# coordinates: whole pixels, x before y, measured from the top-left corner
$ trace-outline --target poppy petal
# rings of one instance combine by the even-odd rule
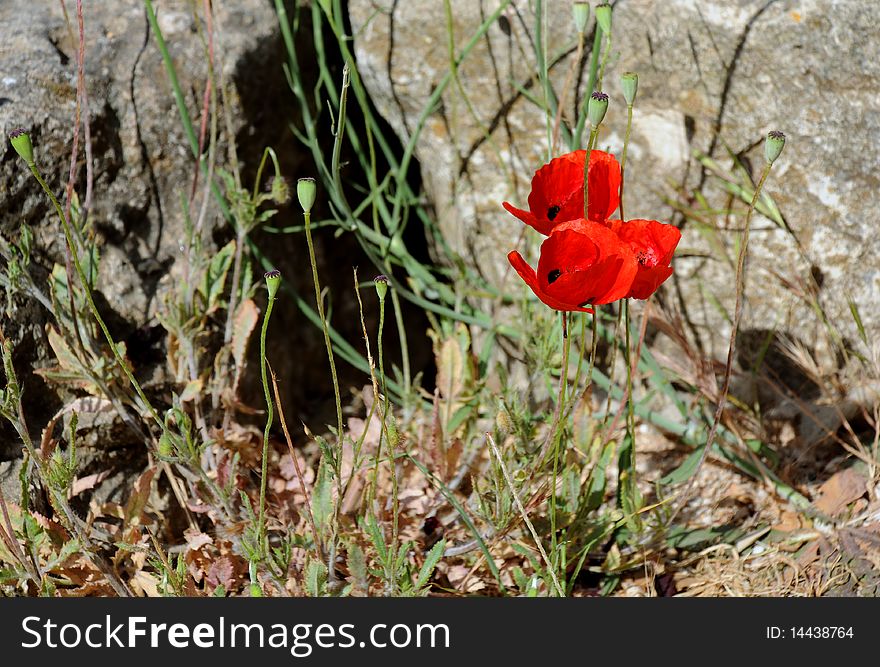
[[[541,287],[537,276],[534,270],[517,251],[511,251],[508,255],[508,260],[523,280],[541,301],[551,308],[561,311],[575,311],[593,313],[593,309],[582,307],[579,302],[567,302],[554,297],[546,293]]]
[[[662,283],[673,273],[670,263],[681,236],[680,230],[673,225],[662,223],[652,220],[635,219],[626,222],[614,221],[611,224],[623,242],[628,244],[639,261],[638,272],[628,296],[638,299],[646,299],[657,290]]]
[[[604,151],[591,150],[589,173],[589,219],[597,221],[602,221],[610,218],[619,205],[619,193],[621,182],[621,169],[620,165],[614,156]]]
[[[628,296],[637,299],[644,300],[651,296],[659,287],[662,283],[672,275],[673,270],[671,266],[659,266],[649,269],[640,268],[629,292]]]
[[[536,171],[531,183],[531,190],[528,198],[529,212],[518,209],[505,202],[504,207],[515,216],[544,235],[549,235],[558,224],[583,217],[583,174],[586,151],[577,150],[555,158]],[[589,218],[597,222],[605,221],[618,207],[621,176],[620,165],[612,154],[598,150],[592,150],[590,156],[589,178],[590,192]]]
[[[598,304],[608,303],[624,297],[630,289],[637,272],[637,262],[628,245],[622,242],[618,236],[604,225],[582,219],[559,224],[542,245],[537,278],[540,287],[551,296],[567,302]]]
[[[533,214],[529,211],[517,208],[507,202],[503,202],[503,207],[510,213],[526,224],[532,227],[541,234],[545,235],[549,234],[549,227],[548,223],[537,220]]]

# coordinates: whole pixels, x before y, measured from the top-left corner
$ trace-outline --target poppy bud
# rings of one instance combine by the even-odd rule
[[[158,442],[158,453],[161,458],[170,458],[173,453],[173,445],[170,437],[166,433],[162,433]]]
[[[783,132],[775,130],[768,133],[765,143],[764,150],[765,158],[768,164],[772,164],[780,155],[785,145],[785,136]]]
[[[264,277],[270,299],[274,299],[280,286],[281,274],[279,270],[272,270],[265,273]]]
[[[397,423],[397,422],[393,414],[389,412],[386,421],[387,434],[389,443],[392,449],[397,449],[400,443],[401,437]]]
[[[509,433],[513,431],[513,424],[510,416],[506,409],[501,408],[496,415],[495,423],[497,428],[500,433],[505,434]]]
[[[310,213],[312,207],[316,199],[316,193],[317,191],[315,179],[311,178],[299,178],[297,185],[297,197],[304,213]]]
[[[34,163],[33,149],[30,137],[27,131],[23,128],[19,127],[11,131],[8,136],[13,147],[20,157],[26,161],[29,166]]]
[[[285,178],[276,175],[271,181],[270,190],[271,196],[274,202],[279,205],[285,205],[290,199],[290,188]]]
[[[384,301],[387,292],[389,280],[386,275],[379,275],[374,278],[374,282],[377,293],[380,301]]]
[[[597,6],[595,10],[596,19],[602,30],[606,34],[610,34],[612,22],[612,9],[611,5],[607,3],[604,3]]]
[[[588,115],[591,126],[594,128],[598,127],[603,121],[607,111],[609,99],[607,94],[599,91],[596,91],[591,94],[588,104]]]
[[[590,10],[590,5],[586,2],[578,1],[573,3],[572,10],[573,8],[573,17],[576,29],[578,33],[584,33],[589,18]]]
[[[625,72],[621,77],[621,86],[626,103],[628,107],[632,107],[636,96],[638,88],[638,74],[634,72]]]

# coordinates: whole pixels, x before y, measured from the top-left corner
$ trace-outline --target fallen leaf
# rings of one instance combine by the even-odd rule
[[[234,568],[232,562],[229,557],[224,556],[219,558],[212,563],[207,572],[207,580],[209,584],[215,588],[220,585],[229,590],[234,582]]]
[[[829,516],[834,517],[841,513],[852,502],[864,495],[867,490],[867,481],[864,476],[853,468],[847,468],[836,473],[823,483],[819,490],[819,497],[813,505],[821,512]]]
[[[75,497],[85,491],[92,489],[111,474],[111,470],[105,470],[98,473],[88,475],[74,480],[71,486],[69,498]]]

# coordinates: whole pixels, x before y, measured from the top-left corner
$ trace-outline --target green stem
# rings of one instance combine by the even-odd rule
[[[260,338],[260,351],[261,377],[266,405],[267,414],[264,432],[261,462],[261,478],[259,508],[259,525],[260,553],[264,558],[267,553],[265,512],[268,471],[269,435],[273,420],[273,404],[269,388],[267,372],[266,345],[266,336],[275,298],[270,295],[268,299],[266,310],[263,319]]]
[[[591,127],[591,130],[586,150],[584,169],[584,182],[583,186],[584,192],[584,219],[589,220],[589,167],[591,156],[591,152],[598,133],[598,126],[594,127]]]
[[[102,332],[116,360],[153,419],[164,431],[164,424],[155,409],[147,398],[135,377],[120,353],[118,348],[96,306],[89,285],[88,279],[82,267],[69,224],[57,199],[41,175],[37,166],[34,162],[29,162],[28,167],[52,203],[61,221],[64,235],[90,309]],[[67,287],[72,290],[72,284]]]
[[[719,393],[713,420],[700,458],[681,497],[679,504],[669,519],[670,523],[688,500],[699,472],[713,446],[716,433],[719,427],[730,385],[733,361],[736,345],[736,337],[742,314],[744,285],[744,274],[749,238],[751,220],[763,187],[772,167],[772,163],[766,162],[752,199],[746,217],[737,261],[735,281],[735,292],[736,296],[734,313],[729,340],[729,346],[722,387]]]
[[[392,486],[392,536],[391,551],[393,555],[390,561],[392,565],[390,569],[390,595],[394,596],[396,588],[396,570],[399,523],[398,517],[399,509],[399,495],[394,446],[390,437],[385,436],[386,448],[389,463]],[[380,376],[382,387],[383,412],[382,413],[383,430],[387,435],[388,402],[385,385],[386,378],[384,366],[383,335],[385,316],[385,299],[380,297],[380,314],[377,341]]]
[[[310,212],[304,212],[305,228],[313,279],[318,316],[321,322],[331,372],[337,415],[337,442],[339,450],[337,454],[337,466],[341,465],[343,444],[343,421],[340,391],[333,350],[323,304],[311,230],[311,219]],[[337,479],[340,479],[340,470],[337,469]]]
[[[553,481],[550,496],[551,551],[556,558],[556,491],[558,483],[558,468],[562,437],[564,429],[562,417],[566,400],[566,395],[568,376],[569,356],[571,343],[571,339],[568,333],[568,319],[570,315],[566,312],[562,312],[563,356],[558,396],[553,431]],[[548,563],[548,569],[552,565]]]
[[[627,105],[627,122],[621,158],[621,181],[619,195],[620,218],[622,222],[626,221],[624,210],[624,186],[625,170],[628,146],[630,140],[633,116],[633,105]]]

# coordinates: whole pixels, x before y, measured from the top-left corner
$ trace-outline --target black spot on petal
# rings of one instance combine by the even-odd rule
[[[558,214],[560,210],[559,206],[554,205],[548,208],[547,217],[549,221],[553,221]]]
[[[558,269],[554,269],[549,272],[547,278],[548,284],[551,284],[557,280],[561,275],[561,271]]]

